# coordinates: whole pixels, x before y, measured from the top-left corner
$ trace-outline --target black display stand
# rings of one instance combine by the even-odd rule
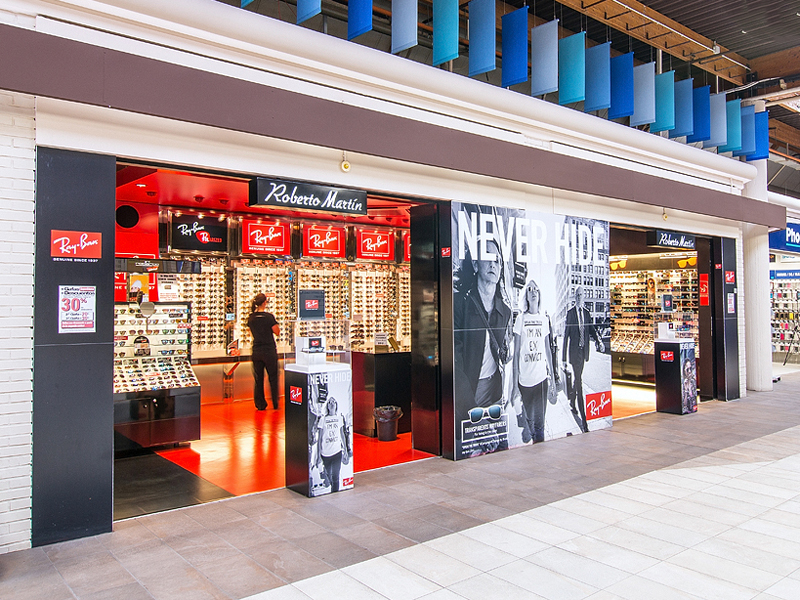
[[[686,414],[696,412],[697,408],[697,397],[695,347],[694,341],[690,339],[661,340],[657,339],[655,343],[656,408],[657,412],[665,412],[675,414]]]
[[[376,437],[376,427],[373,411],[374,407],[389,405],[399,406],[404,414],[398,422],[398,433],[411,432],[411,352],[389,353],[373,353],[352,352],[353,376],[353,402],[354,406],[353,423],[354,432],[371,437]]]
[[[115,451],[123,451],[141,448],[199,440],[201,436],[200,424],[201,420],[200,405],[201,395],[199,386],[114,394],[114,431],[121,435],[115,437]]]
[[[288,364],[285,368],[285,461],[286,487],[309,497],[319,496],[353,487],[352,428],[352,374],[349,365],[344,363],[325,362],[314,365]],[[325,419],[328,400],[335,398],[338,413],[345,419],[349,449],[339,466],[338,490],[324,477],[319,456],[318,438],[324,431],[320,426],[320,419]]]

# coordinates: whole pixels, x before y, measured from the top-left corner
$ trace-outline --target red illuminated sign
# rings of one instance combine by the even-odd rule
[[[731,284],[735,283],[735,272],[733,271],[725,271],[725,283],[727,284]]]
[[[64,231],[63,230],[51,230],[51,257],[57,258],[72,259],[78,258],[97,259],[102,258],[102,234],[98,232]]]
[[[245,219],[242,223],[242,254],[267,254],[290,255],[290,233],[288,223],[278,222],[261,222]]]
[[[410,232],[406,231],[404,234],[404,262],[410,262]]]
[[[304,226],[303,233],[303,256],[320,257],[345,258],[345,229],[338,227]]]
[[[442,247],[441,250],[441,255],[443,258],[450,257],[451,255],[451,248],[449,247]]]
[[[294,386],[290,386],[290,402],[294,404],[302,404],[302,388]]]
[[[357,252],[356,256],[358,259],[379,260],[394,260],[394,232],[380,232],[359,230],[357,233]]]
[[[699,274],[699,298],[700,306],[709,306],[709,274]]]
[[[611,391],[586,394],[586,416],[587,420],[595,419],[599,418],[612,416],[612,408]]]
[[[305,303],[305,308],[308,310],[318,310],[319,308],[319,301],[317,300],[306,300]]]
[[[661,351],[660,354],[660,358],[662,362],[673,362],[674,360],[674,352],[672,351]]]

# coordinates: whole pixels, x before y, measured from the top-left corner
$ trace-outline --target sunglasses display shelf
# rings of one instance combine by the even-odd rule
[[[226,347],[225,326],[226,287],[225,263],[223,259],[202,258],[202,270],[200,274],[178,274],[177,278],[180,297],[191,304],[192,314],[191,344],[195,352],[202,351],[224,351]]]
[[[400,266],[397,271],[398,291],[398,302],[397,337],[401,350],[406,352],[410,351],[411,341],[411,311],[410,307],[411,287],[410,268],[407,266]]]
[[[800,326],[800,280],[772,280],[770,284],[771,292],[770,291],[772,314],[772,350],[777,360],[795,363],[800,362],[800,331],[795,332],[796,328]]]
[[[381,332],[396,335],[398,324],[398,281],[395,270],[386,265],[360,265],[351,269],[350,301],[351,319],[350,331],[351,337],[351,346],[354,351],[369,352],[374,351],[375,334]]]
[[[350,286],[347,269],[335,263],[300,263],[297,267],[297,285],[300,290],[323,290],[325,294],[325,311],[333,320],[339,320],[349,317],[347,300]]]
[[[291,333],[285,325],[295,317],[295,300],[296,293],[294,268],[289,264],[277,262],[260,264],[246,260],[235,264],[234,277],[236,301],[236,312],[234,324],[234,339],[239,340],[239,346],[244,354],[248,354],[252,344],[252,335],[246,324],[251,311],[251,302],[258,293],[264,293],[267,297],[267,311],[275,316],[281,331],[275,341],[279,352],[284,352],[291,344]]]
[[[200,438],[200,385],[190,363],[191,310],[188,303],[162,302],[154,303],[155,311],[148,319],[141,313],[137,304],[115,303],[113,392],[115,429],[122,437],[115,437],[117,450],[121,450],[186,442]]]
[[[610,280],[611,293],[610,314],[612,336],[611,337],[611,350],[616,353],[653,354],[653,315],[655,308],[653,304],[652,295],[648,290],[646,272],[638,271],[637,272],[611,273]]]

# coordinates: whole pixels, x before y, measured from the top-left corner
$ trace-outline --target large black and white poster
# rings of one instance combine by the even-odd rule
[[[608,222],[590,219],[453,202],[452,207],[452,232],[454,357],[455,457],[459,459],[611,426],[611,373],[609,311]]]

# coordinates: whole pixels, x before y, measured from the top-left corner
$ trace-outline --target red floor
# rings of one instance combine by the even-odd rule
[[[191,446],[157,452],[161,456],[235,495],[239,495],[285,487],[284,456],[284,410],[256,411],[251,400],[231,403],[203,405],[201,411],[201,440],[192,442]],[[398,435],[398,440],[393,442],[380,442],[375,438],[354,434],[354,466],[356,473],[391,465],[426,458],[433,455],[411,448],[411,433]]]

